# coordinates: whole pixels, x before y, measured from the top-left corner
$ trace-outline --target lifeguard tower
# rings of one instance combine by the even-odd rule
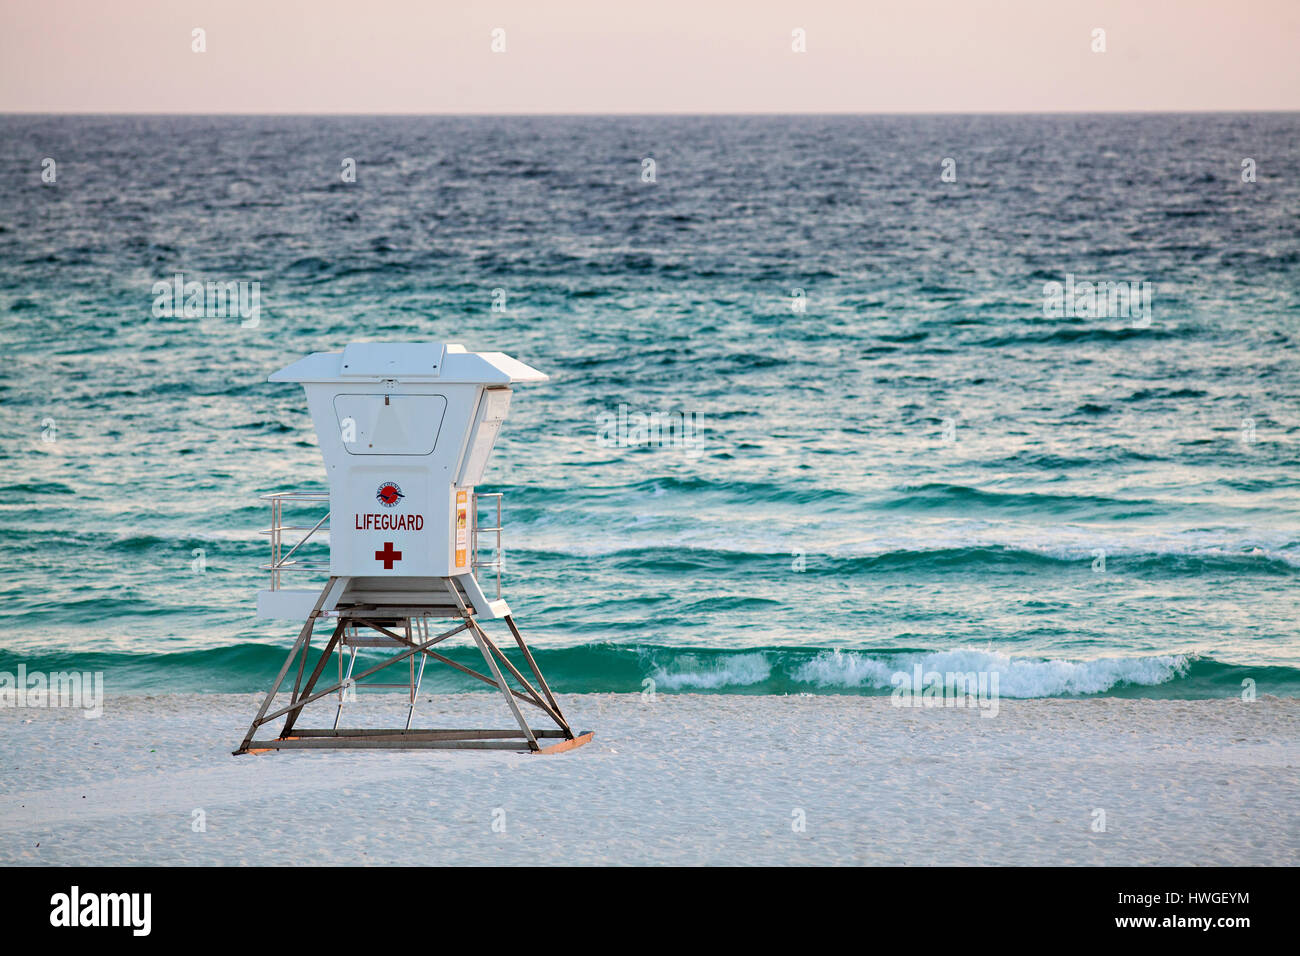
[[[339,353],[314,353],[272,374],[269,381],[302,383],[328,475],[329,492],[270,493],[270,588],[257,593],[259,617],[306,621],[236,754],[276,749],[331,748],[437,749],[511,749],[550,754],[585,744],[593,735],[573,733],[501,595],[501,496],[476,491],[510,405],[513,384],[547,381],[544,374],[500,352],[470,353],[460,345],[435,343],[353,343]],[[498,688],[518,729],[411,729],[426,664],[432,660]],[[338,727],[347,703],[366,687],[404,688],[410,697],[404,728],[346,729]],[[489,673],[478,672],[432,649],[457,635],[467,635],[477,646]],[[335,704],[331,728],[297,728],[304,707],[328,698]],[[523,660],[517,667],[482,626],[487,621],[503,621]],[[320,590],[281,587],[283,576],[294,571],[329,572]],[[313,524],[285,525],[285,515],[315,502],[328,502],[328,512]],[[305,543],[324,530],[329,534],[329,565],[303,560]],[[320,622],[333,622],[333,631],[310,670],[312,636]],[[364,682],[370,676],[401,663],[406,677],[400,684]],[[386,659],[355,674],[358,650],[391,653]],[[520,705],[540,710],[554,727],[533,729]],[[338,680],[322,690],[316,688],[332,657],[337,660]],[[482,533],[493,535],[492,560],[480,560],[479,540]],[[277,736],[254,740],[260,727],[284,717]],[[487,595],[477,575],[495,571],[495,597]],[[276,707],[290,670],[296,671],[287,704]],[[485,498],[496,517],[493,525],[478,525]],[[285,538],[305,531],[291,547]]]

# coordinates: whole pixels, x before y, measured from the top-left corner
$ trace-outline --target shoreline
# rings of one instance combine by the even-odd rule
[[[108,696],[102,717],[88,720],[77,710],[0,709],[6,769],[0,783],[0,861],[7,865],[226,864],[927,864],[1294,865],[1300,861],[1300,699],[1262,696],[1256,701],[1123,698],[1002,700],[995,718],[977,708],[900,708],[881,697],[661,694],[651,702],[636,694],[564,695],[560,701],[576,731],[595,730],[593,742],[569,753],[542,756],[505,752],[319,751],[230,756],[261,700],[258,694],[157,695]],[[416,709],[416,726],[511,726],[499,696],[489,692],[425,697]],[[389,724],[406,710],[396,694],[365,694],[347,708],[352,726]],[[322,702],[305,711],[303,726],[327,726],[334,712]]]

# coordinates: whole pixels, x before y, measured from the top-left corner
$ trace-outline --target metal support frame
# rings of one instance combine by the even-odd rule
[[[433,613],[410,607],[395,608],[355,605],[327,611],[324,606],[338,578],[330,577],[235,755],[285,749],[523,749],[535,753],[558,753],[590,742],[593,733],[574,734],[511,616],[505,619],[537,686],[517,668],[478,623],[452,578],[442,579],[458,606],[450,620],[458,622],[431,638],[428,619]],[[505,698],[519,730],[471,729],[463,730],[411,729],[411,723],[426,664],[431,659],[496,687]],[[411,700],[404,729],[350,729],[337,727],[343,710],[343,691],[347,687],[408,687]],[[467,630],[488,666],[489,674],[479,673],[431,649],[436,645]],[[305,706],[336,693],[340,695],[332,728],[294,729]],[[337,615],[336,627],[304,683],[312,633],[317,620],[329,614]],[[361,646],[384,646],[398,653],[354,676],[357,649]],[[401,684],[359,684],[362,679],[407,660],[408,681]],[[533,729],[519,706],[520,702],[536,707],[556,724],[556,729]],[[268,713],[296,660],[297,670],[288,705]],[[321,690],[315,688],[333,653],[338,652],[339,681]],[[253,739],[259,728],[283,716],[286,722],[275,739]],[[343,663],[345,648],[352,652],[344,675]],[[379,636],[361,637],[363,628]],[[553,739],[559,741],[545,746],[542,741]]]

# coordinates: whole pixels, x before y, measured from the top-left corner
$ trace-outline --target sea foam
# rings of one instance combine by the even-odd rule
[[[1022,659],[996,651],[969,649],[876,656],[869,653],[837,650],[823,652],[792,670],[792,679],[823,688],[890,688],[892,675],[919,667],[925,673],[999,673],[999,695],[1014,698],[1029,698],[1102,693],[1122,684],[1150,686],[1166,683],[1186,674],[1191,662],[1187,655],[1102,658],[1086,661]]]

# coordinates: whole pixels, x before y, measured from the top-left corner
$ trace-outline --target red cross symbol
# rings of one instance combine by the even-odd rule
[[[385,542],[384,550],[375,552],[375,559],[378,561],[383,561],[385,570],[389,570],[393,569],[394,562],[402,560],[402,551],[393,551],[393,542]]]

